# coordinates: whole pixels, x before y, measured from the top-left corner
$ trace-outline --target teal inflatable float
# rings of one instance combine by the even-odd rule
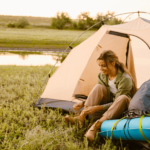
[[[99,135],[103,137],[106,137],[118,140],[122,139],[123,140],[129,140],[142,141],[146,141],[150,143],[150,117],[145,117],[143,116],[140,118],[127,119],[123,118],[119,120],[107,120],[102,123],[101,128],[101,132],[99,132]]]

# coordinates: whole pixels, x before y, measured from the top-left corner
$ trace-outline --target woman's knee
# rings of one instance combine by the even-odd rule
[[[104,116],[105,116],[110,119],[116,119],[120,117],[120,116],[123,112],[123,111],[127,110],[128,106],[129,106],[130,100],[126,95],[120,95],[122,96],[118,96],[116,100],[114,102],[105,113]]]
[[[119,95],[115,101],[117,102],[121,101],[120,102],[129,104],[130,102],[130,100],[128,96],[124,95],[120,95],[120,97]]]
[[[88,97],[85,103],[86,106],[92,106],[101,104],[104,99],[106,102],[107,98],[107,90],[105,86],[98,84],[94,86],[94,87],[88,96]]]
[[[96,85],[95,85],[94,89],[99,91],[103,91],[101,90],[107,91],[106,87],[104,85],[98,84]]]

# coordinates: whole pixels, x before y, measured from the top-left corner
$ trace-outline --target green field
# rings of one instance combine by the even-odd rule
[[[46,76],[51,68],[51,66],[47,65],[45,66],[0,66],[1,75],[0,76],[0,150],[111,150],[109,149],[116,150],[124,150],[131,149],[128,145],[123,143],[119,141],[113,141],[109,139],[104,139],[97,136],[92,144],[87,141],[84,137],[85,132],[92,124],[92,120],[86,120],[83,128],[81,130],[77,125],[71,126],[65,125],[64,118],[65,114],[59,109],[54,110],[50,109],[45,109],[44,106],[40,109],[33,107],[32,103],[36,95]],[[18,18],[18,16],[0,16],[0,49],[2,50],[6,48],[13,49],[26,49],[37,50],[66,49],[69,44],[78,36],[84,31],[72,30],[57,30],[39,27],[42,25],[49,26],[51,18],[35,17],[28,17],[29,23],[34,26],[27,28],[23,29],[13,28],[6,28],[7,23],[11,22],[15,22]],[[88,31],[76,41],[73,45],[73,47],[77,45],[89,37],[97,31]],[[26,55],[31,52],[25,52],[21,53],[16,51],[17,54]],[[39,94],[39,97],[46,86],[46,82]],[[54,69],[53,73],[57,68]]]
[[[19,66],[0,66],[1,73],[0,78],[0,149],[3,150],[99,150],[111,150],[109,149],[115,150],[119,149],[124,150],[128,149],[118,141],[106,140],[97,136],[93,144],[89,144],[87,140],[84,137],[85,132],[90,126],[93,123],[87,120],[86,119],[85,126],[80,130],[77,125],[69,126],[65,124],[64,119],[65,114],[60,110],[45,109],[44,106],[42,109],[34,108],[32,103],[36,94],[44,80],[51,67],[47,65],[45,66],[25,67]],[[42,90],[39,94],[40,96],[44,89],[45,85]]]
[[[49,27],[51,23],[51,18],[49,17],[37,17],[29,16],[25,16],[25,17],[29,22],[31,26],[35,26],[36,27],[41,26],[45,26]],[[16,21],[21,17],[19,16],[14,16],[4,15],[0,15],[0,26],[7,26],[8,23],[18,22]]]
[[[21,48],[40,49],[66,49],[75,39],[77,37],[82,33],[83,33],[83,31],[69,30],[60,30],[41,28],[34,28],[22,29],[12,28],[0,27],[0,47],[1,49],[6,48]],[[73,45],[73,47],[77,45],[86,39],[94,33],[97,31],[88,31],[79,38]]]
[[[20,16],[8,16],[0,15],[0,49],[2,50],[7,48],[18,49],[19,51],[19,48],[25,50],[25,48],[33,50],[42,49],[40,50],[49,49],[47,50],[54,49],[66,49],[80,34],[84,32],[85,31],[73,30],[64,30],[50,29],[51,18],[45,17],[35,17],[25,16],[29,22],[30,26],[26,28],[22,29],[16,28],[8,28],[7,25],[8,23],[12,23],[17,21]],[[77,45],[86,39],[94,33],[97,31],[88,31],[83,35],[72,45],[73,47]]]

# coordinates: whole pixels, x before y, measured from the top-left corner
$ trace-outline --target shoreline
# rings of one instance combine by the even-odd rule
[[[0,47],[0,51],[24,51],[37,52],[46,52],[44,51],[49,52],[63,52],[66,50],[64,49],[60,49],[62,48],[58,49],[46,49],[42,48],[44,49],[40,48],[14,48],[4,47],[6,48]],[[66,52],[70,52],[70,49],[69,49],[67,50],[66,51]]]

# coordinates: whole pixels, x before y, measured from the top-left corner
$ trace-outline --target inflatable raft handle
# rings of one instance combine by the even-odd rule
[[[146,138],[147,137],[143,134],[142,127],[142,120],[144,117],[144,115],[142,115],[139,121],[139,129],[141,134],[145,140],[149,143],[150,143],[150,140]],[[150,114],[146,114],[149,116],[150,116]]]

